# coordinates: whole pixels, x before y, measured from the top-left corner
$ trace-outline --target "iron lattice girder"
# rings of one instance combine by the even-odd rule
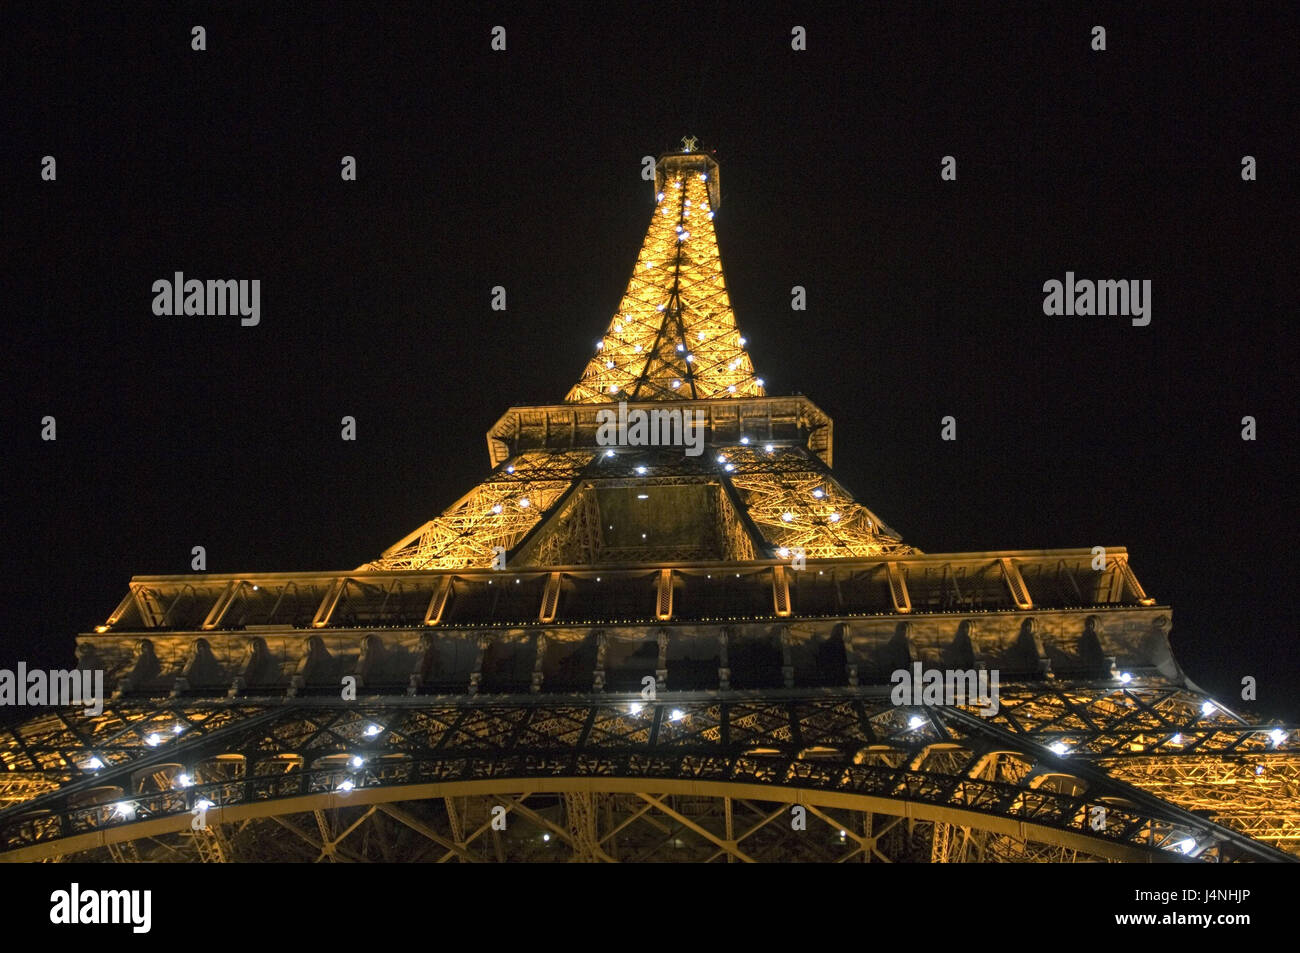
[[[720,398],[708,400],[623,401],[630,421],[638,414],[645,415],[647,434],[663,434],[665,423],[688,414],[700,422],[702,442],[709,447],[740,446],[743,439],[782,450],[805,450],[827,467],[832,466],[833,420],[805,395],[780,397]],[[541,451],[563,452],[587,449],[601,452],[610,445],[601,442],[604,421],[620,419],[620,402],[606,402],[595,404],[566,404],[511,407],[486,433],[491,465],[497,467],[522,454]],[[684,463],[695,461],[707,463],[709,458],[689,457],[684,444],[664,446],[661,462],[667,465],[673,457]],[[620,450],[654,449],[623,446]],[[667,429],[675,436],[674,424]]]
[[[1027,732],[1019,736],[955,708],[926,708],[922,726],[910,722],[917,709],[901,709],[871,691],[821,699],[770,696],[726,700],[680,695],[632,714],[630,702],[598,697],[481,703],[395,698],[359,705],[306,702],[268,708],[250,705],[113,706],[97,719],[66,711],[22,731],[23,746],[60,788],[0,810],[0,842],[8,852],[120,827],[168,820],[185,823],[196,798],[207,798],[224,811],[259,803],[268,815],[282,798],[287,810],[308,797],[343,798],[386,790],[390,801],[411,785],[486,784],[503,791],[520,782],[581,781],[587,791],[683,780],[707,783],[820,792],[954,809],[978,827],[981,815],[1145,850],[1168,850],[1188,837],[1210,852],[1275,860],[1270,850],[1095,770],[1084,755],[1059,758],[1043,747],[1044,737]],[[92,748],[107,766],[95,772],[78,767],[93,750],[69,751],[64,732],[104,738]],[[1100,833],[1089,827],[1089,807],[1106,804],[1108,824]],[[192,764],[194,787],[157,789]],[[95,792],[115,803],[130,802],[134,822],[117,816]],[[1073,778],[1058,789],[1042,785],[1042,778]],[[351,795],[335,794],[344,779],[355,785]],[[170,732],[177,722],[194,726],[177,737]],[[1295,760],[1295,746],[1273,755]],[[989,754],[1013,753],[1003,764]],[[362,767],[350,767],[351,757],[365,758]]]
[[[972,828],[953,821],[875,814],[868,810],[813,802],[837,798],[798,792],[800,804],[739,796],[705,795],[696,790],[684,793],[660,792],[549,794],[516,791],[313,809],[301,813],[227,820],[204,831],[178,834],[157,833],[122,842],[75,850],[62,857],[80,862],[177,862],[280,862],[287,861],[368,862],[552,862],[557,860],[731,862],[888,862],[933,860],[1010,862],[1117,861],[1117,845],[1102,844],[1104,854],[1086,851],[1091,844],[1065,846],[1032,841],[1014,829],[1003,831]],[[570,833],[576,822],[594,832],[597,850],[586,849]],[[807,811],[808,825],[798,831],[789,822],[795,805]],[[510,817],[506,830],[500,831],[491,822],[500,809]],[[583,814],[588,798],[594,811]]]
[[[569,403],[600,403],[623,396],[633,399],[719,398],[764,395],[762,381],[756,377],[728,300],[713,221],[717,167],[706,156],[664,157],[673,170],[663,176],[654,212],[625,293],[580,380],[565,397]]]
[[[427,605],[449,580],[484,581],[502,576],[491,569],[363,569],[345,573],[288,573],[196,574],[134,577],[126,596],[98,632],[121,632],[227,630],[245,625],[330,627],[336,606],[355,598],[365,614],[363,624],[390,626],[427,624]],[[805,572],[785,575],[815,584],[828,572],[839,611],[811,611],[807,614],[906,612],[927,607],[951,610],[1017,608],[1000,566],[1007,561],[1017,570],[1035,607],[1152,605],[1128,569],[1124,547],[1109,547],[1106,570],[1092,570],[1093,552],[1085,549],[944,554],[897,552],[821,561],[810,555]],[[718,563],[681,561],[649,567],[565,565],[509,568],[509,573],[531,579],[557,570],[576,585],[587,585],[598,576],[633,578],[651,568],[668,568],[675,574],[718,570]],[[790,565],[787,559],[767,558],[726,562],[723,568],[740,571],[760,586],[773,587],[773,567]],[[870,590],[869,581],[890,569],[907,603],[901,610],[896,595],[875,606],[855,597]],[[655,620],[653,600],[647,600],[641,618]],[[801,615],[797,591],[789,615]],[[93,645],[93,637],[83,636],[80,644]]]
[[[744,514],[756,547],[770,555],[790,547],[801,547],[808,558],[848,558],[887,554],[906,555],[916,552],[868,508],[854,501],[815,454],[802,446],[707,444],[700,456],[687,456],[680,450],[650,447],[529,450],[512,457],[476,488],[435,518],[394,544],[377,559],[360,569],[403,570],[492,567],[499,546],[513,565],[520,546],[534,535],[552,532],[562,503],[584,489],[622,485],[657,486],[696,482],[722,486]]]

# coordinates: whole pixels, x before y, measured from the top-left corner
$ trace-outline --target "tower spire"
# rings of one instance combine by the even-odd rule
[[[721,200],[719,165],[710,155],[696,151],[697,141],[694,136],[682,138],[682,152],[661,155],[655,169],[655,209],[625,293],[579,382],[567,393],[566,402],[577,403],[753,397],[765,396],[764,383],[754,369],[728,298],[713,219]]]

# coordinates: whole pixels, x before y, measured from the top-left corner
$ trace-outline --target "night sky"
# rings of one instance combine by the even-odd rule
[[[1300,108],[1292,84],[1298,16],[1284,4],[1043,4],[1004,13],[983,4],[888,2],[767,14],[709,4],[638,4],[627,14],[413,4],[182,3],[6,6],[0,30],[0,227],[7,337],[1,380],[4,555],[8,591],[0,617],[0,667],[71,665],[74,635],[104,620],[136,574],[189,572],[192,546],[205,545],[210,572],[353,569],[441,511],[489,472],[484,433],[510,405],[559,402],[580,374],[623,291],[655,202],[640,163],[694,134],[721,164],[722,202],[715,220],[733,307],[769,394],[805,393],[835,419],[835,475],[909,542],[928,552],[1125,545],[1146,592],[1171,607],[1174,652],[1191,678],[1240,711],[1300,720],[1300,652],[1294,620],[1296,219]],[[151,283],[179,270],[188,277],[260,279],[261,325],[245,329],[236,317],[154,316]],[[1135,328],[1126,316],[1044,316],[1042,284],[1069,271],[1082,278],[1151,280],[1151,325]],[[1243,675],[1258,678],[1258,703],[1238,701]],[[341,156],[356,156],[358,181],[341,181]],[[490,310],[492,286],[507,288],[508,311]],[[792,286],[807,288],[808,311],[790,310]],[[358,441],[340,440],[342,416],[357,418]],[[940,181],[942,156],[957,158],[957,181]],[[939,439],[944,415],[957,417],[957,441]],[[1256,157],[1258,181],[1241,180],[1242,156]],[[43,155],[56,157],[57,181],[40,180]],[[792,26],[807,28],[807,51],[791,50]],[[40,439],[43,416],[57,418],[57,441]],[[206,52],[190,49],[193,25],[206,27]],[[1096,24],[1106,27],[1106,52],[1089,49]],[[506,52],[489,48],[496,24],[506,27]],[[1245,415],[1257,419],[1258,440],[1240,438]]]

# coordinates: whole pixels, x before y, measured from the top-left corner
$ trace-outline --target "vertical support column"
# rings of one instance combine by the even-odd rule
[[[783,666],[782,664],[783,683],[785,688],[794,688],[794,668],[792,663],[791,640],[790,626],[781,626],[780,639]]]
[[[660,628],[657,633],[658,655],[656,673],[656,691],[663,691],[667,689],[667,654],[669,642],[669,636],[666,629]]]
[[[724,797],[724,814],[725,836],[726,842],[734,847],[734,832],[732,802],[729,797]],[[726,853],[727,863],[735,863],[735,858],[733,851],[729,850]]]
[[[839,624],[840,635],[845,654],[845,663],[847,684],[851,687],[858,687],[858,663],[852,639],[852,631],[849,623],[844,622]]]
[[[605,663],[608,644],[608,636],[603,630],[596,633],[597,648],[592,690],[596,693],[603,693],[605,686]]]
[[[486,633],[481,633],[478,638],[478,647],[473,669],[470,676],[468,691],[469,695],[477,695],[481,680],[482,667],[486,650],[491,645],[491,636]]]
[[[412,696],[417,695],[425,680],[433,669],[437,650],[432,633],[423,632],[420,637],[419,644],[419,653],[413,670],[409,676],[408,682],[407,695]]]
[[[546,633],[539,633],[536,639],[536,653],[533,670],[531,676],[530,693],[537,694],[541,692],[544,676],[544,663],[548,642]]]
[[[730,634],[728,627],[722,627],[719,636],[719,665],[718,674],[720,691],[730,691],[730,671],[728,659],[728,645]]]

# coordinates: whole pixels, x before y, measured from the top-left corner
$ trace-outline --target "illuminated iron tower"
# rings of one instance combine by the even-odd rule
[[[1294,727],[1253,725],[1188,682],[1169,650],[1170,609],[1144,594],[1122,548],[927,554],[908,545],[832,476],[832,421],[806,396],[768,396],[730,307],[713,222],[722,197],[718,163],[689,140],[656,163],[654,212],[625,294],[580,378],[560,404],[510,408],[486,434],[492,470],[477,487],[369,563],[351,571],[138,576],[105,624],[77,638],[78,667],[103,670],[113,693],[100,715],[60,708],[0,733],[0,859],[584,861],[768,861],[1281,860],[1300,852],[1300,740]],[[892,677],[915,669],[999,676],[998,705],[894,703]]]

